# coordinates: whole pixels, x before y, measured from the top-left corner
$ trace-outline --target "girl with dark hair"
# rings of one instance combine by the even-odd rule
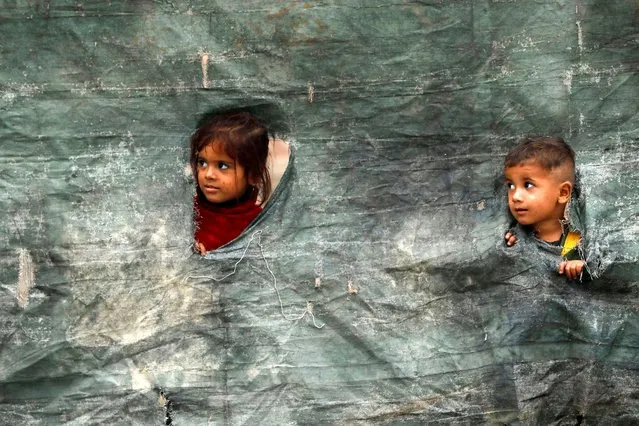
[[[271,182],[267,165],[267,160],[269,153],[269,139],[267,127],[250,114],[245,112],[240,112],[213,116],[201,124],[191,138],[190,163],[196,180],[196,193],[194,203],[195,231],[195,249],[204,256],[207,251],[214,250],[236,238],[261,212],[263,202],[268,199],[271,191]]]

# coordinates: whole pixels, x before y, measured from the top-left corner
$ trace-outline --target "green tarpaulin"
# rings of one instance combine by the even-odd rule
[[[336,1],[214,0],[132,1],[0,0],[0,425],[257,424],[633,424],[639,422],[638,177],[639,113],[639,3],[635,0]],[[192,180],[188,173],[188,139],[202,113],[225,108],[247,108],[269,123],[275,135],[289,141],[294,155],[274,197],[261,217],[237,241],[203,258],[192,252]],[[582,217],[591,253],[602,258],[600,278],[590,283],[571,282],[544,267],[525,240],[509,249],[502,242],[509,224],[501,175],[504,154],[528,134],[562,136],[575,148],[584,199]]]

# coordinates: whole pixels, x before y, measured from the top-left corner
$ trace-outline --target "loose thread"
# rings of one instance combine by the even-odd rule
[[[323,328],[325,324],[318,325],[313,312],[313,303],[308,300],[306,308],[302,314],[298,316],[290,317],[284,312],[283,303],[277,283],[277,279],[274,273],[270,267],[264,253],[261,241],[262,230],[256,230],[251,236],[239,260],[235,263],[232,271],[226,275],[220,278],[218,278],[211,276],[200,276],[190,275],[184,278],[183,282],[190,278],[201,279],[210,279],[214,281],[219,282],[235,274],[239,265],[245,257],[248,250],[252,242],[257,238],[257,244],[260,250],[260,253],[267,269],[273,280],[273,286],[279,302],[281,315],[287,320],[294,322],[303,319],[306,315],[310,315],[314,326],[319,329]]]
[[[254,234],[260,233],[260,236],[257,241],[261,254],[267,269],[271,275],[273,279],[273,285],[277,295],[279,302],[282,316],[286,319],[290,321],[297,321],[302,319],[308,314],[311,316],[313,324],[316,328],[321,329],[326,324],[318,325],[316,322],[313,312],[313,306],[311,302],[307,300],[307,308],[300,317],[294,318],[288,318],[284,312],[282,300],[277,285],[277,280],[275,275],[268,264],[266,257],[264,254],[263,249],[261,242],[261,229]]]
[[[261,234],[262,230],[258,230],[252,235],[243,252],[240,258],[234,265],[233,271],[226,275],[220,278],[216,278],[212,276],[204,275],[206,276],[201,276],[189,275],[183,279],[185,281],[190,278],[201,279],[211,279],[217,282],[219,282],[235,274],[238,266],[244,258],[252,242],[257,234]]]

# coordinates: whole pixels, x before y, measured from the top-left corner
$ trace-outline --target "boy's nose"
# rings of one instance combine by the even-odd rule
[[[513,192],[513,196],[512,197],[514,201],[522,201],[522,193],[521,189],[517,189]]]

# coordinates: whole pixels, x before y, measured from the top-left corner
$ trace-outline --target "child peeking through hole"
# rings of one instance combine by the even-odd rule
[[[267,127],[250,114],[245,112],[215,115],[202,124],[191,137],[190,163],[196,180],[196,192],[194,201],[195,237],[194,249],[202,255],[209,251],[214,250],[238,237],[259,214],[262,210],[263,201],[268,199],[271,191],[271,182],[267,165],[267,159],[269,152],[269,139]]]
[[[552,246],[556,246],[561,257],[558,266],[558,273],[573,279],[581,278],[587,267],[581,255],[581,234],[570,223],[567,212],[575,186],[576,177],[575,168],[575,152],[560,138],[538,137],[525,139],[506,155],[504,166],[504,171],[508,194],[508,207],[515,221],[520,225],[518,229],[540,241]],[[518,238],[516,228],[512,228],[504,234],[506,243],[509,247],[516,243]]]

